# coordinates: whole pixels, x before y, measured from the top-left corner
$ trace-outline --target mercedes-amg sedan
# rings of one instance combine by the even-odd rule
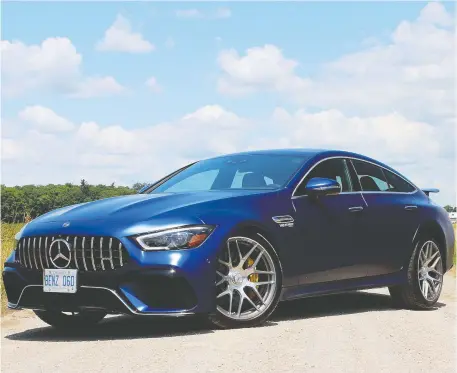
[[[427,310],[437,302],[443,285],[443,274],[453,266],[454,233],[448,214],[428,197],[438,190],[421,190],[394,169],[368,157],[349,152],[293,149],[249,152],[222,156],[193,163],[144,188],[139,194],[105,199],[61,208],[40,216],[25,226],[16,236],[17,246],[5,263],[3,278],[10,309],[32,308],[39,318],[55,327],[82,327],[96,324],[107,314],[123,313],[144,316],[179,316],[205,313],[215,325],[224,328],[258,325],[267,319],[280,301],[357,289],[388,287],[395,306]]]

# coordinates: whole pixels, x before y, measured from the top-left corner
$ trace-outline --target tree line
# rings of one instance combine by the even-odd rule
[[[90,185],[83,178],[79,185],[68,183],[61,185],[50,184],[48,185],[31,185],[8,187],[1,185],[1,221],[8,223],[17,223],[26,222],[52,210],[70,205],[81,203],[112,197],[137,193],[147,183],[136,183],[132,187],[109,185]],[[444,207],[447,212],[456,212],[456,207],[447,205]]]
[[[50,184],[48,185],[29,185],[9,187],[1,184],[1,222],[14,223],[26,222],[54,209],[71,205],[81,203],[112,197],[137,193],[146,183],[136,183],[132,187],[109,185],[90,185],[83,178],[79,185],[68,183],[61,185]]]

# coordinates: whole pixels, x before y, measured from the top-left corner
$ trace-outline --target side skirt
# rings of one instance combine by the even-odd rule
[[[386,287],[390,286],[399,285],[406,282],[406,276],[404,271],[400,271],[392,274],[377,276],[365,277],[347,280],[326,282],[286,287],[283,287],[281,292],[280,301],[285,301],[308,297],[333,294],[342,292]]]

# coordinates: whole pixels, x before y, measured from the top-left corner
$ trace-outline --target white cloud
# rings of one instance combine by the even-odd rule
[[[3,182],[7,184],[44,183],[54,183],[70,181],[77,182],[83,178],[95,183],[114,182],[121,184],[130,184],[139,180],[153,180],[178,167],[199,158],[237,150],[236,142],[243,125],[246,121],[216,105],[204,107],[173,122],[158,123],[142,129],[127,129],[118,125],[103,126],[93,122],[82,122],[71,133],[63,133],[58,136],[46,135],[25,127],[16,136],[5,139],[7,146],[2,146],[5,150],[3,156]],[[16,173],[17,167],[24,167],[24,172]],[[166,162],[162,157],[167,153]]]
[[[34,126],[38,130],[45,132],[63,132],[70,131],[74,128],[74,124],[65,118],[60,116],[50,109],[39,105],[29,106],[22,110],[18,115],[19,119],[23,121],[27,122]]]
[[[120,84],[112,77],[87,77],[82,74],[81,69],[82,57],[76,50],[70,39],[64,37],[46,38],[40,45],[27,45],[19,41],[1,41],[0,48],[2,56],[2,90],[7,97],[16,96],[35,90],[51,91],[76,96],[85,96],[80,93],[89,87],[97,86],[100,88],[101,82],[105,82],[104,89],[95,91],[104,95],[118,93],[122,90]],[[108,86],[106,82],[112,82]]]
[[[87,144],[91,145],[95,148],[101,150],[105,153],[112,154],[127,154],[135,152],[136,142],[137,140],[134,132],[125,129],[118,125],[110,126],[102,128],[95,122],[83,122],[76,133],[76,138],[78,142],[80,139],[82,144]]]
[[[115,94],[120,94],[126,92],[126,88],[120,85],[113,77],[110,76],[106,77],[90,77],[85,79],[78,83],[77,89],[71,96],[79,98],[86,98],[101,97],[110,95]]]
[[[452,16],[447,12],[441,3],[437,2],[429,2],[422,10],[418,19],[419,22],[430,23],[434,23],[441,26],[451,26],[453,22]]]
[[[11,160],[20,159],[23,153],[23,150],[21,145],[19,142],[9,138],[2,138],[1,151],[1,157],[3,161]]]
[[[283,109],[277,108],[273,115],[274,122],[280,124],[280,128],[272,126],[276,132],[269,134],[268,138],[283,138],[283,141],[287,140],[287,147],[310,147],[335,148],[363,153],[391,164],[400,164],[411,163],[440,156],[443,150],[443,145],[437,138],[437,129],[428,123],[412,121],[397,113],[393,113],[385,115],[368,117],[346,116],[342,112],[333,109],[313,113],[309,113],[303,110],[299,110],[294,113],[290,113]]]
[[[232,14],[230,8],[220,7],[214,11],[204,12],[200,10],[194,8],[188,9],[180,9],[175,11],[175,15],[179,18],[207,19],[219,19],[230,18]]]
[[[297,61],[284,58],[281,50],[277,47],[273,45],[264,45],[266,46],[249,48],[246,52],[246,56],[240,56],[237,51],[233,49],[221,51],[218,57],[218,63],[224,74],[219,80],[219,90],[224,93],[235,94],[249,93],[258,90],[272,90],[279,91],[302,90],[309,86],[310,82],[295,75],[295,69],[298,65]]]
[[[453,159],[449,157],[448,151],[453,148],[453,128],[449,127],[447,133],[426,122],[409,120],[399,113],[363,117],[346,115],[335,109],[310,112],[299,110],[292,112],[279,108],[275,109],[269,119],[263,121],[244,118],[217,105],[206,105],[173,121],[153,124],[142,128],[130,129],[118,124],[107,125],[91,122],[80,123],[72,132],[55,135],[46,135],[30,129],[21,131],[21,137],[8,137],[3,166],[4,183],[41,183],[75,181],[84,178],[92,182],[131,184],[137,181],[152,181],[192,161],[217,155],[252,149],[287,148],[334,148],[358,152],[376,158],[398,169],[420,186],[436,186],[442,190],[437,199],[448,203],[452,200],[455,187]],[[13,172],[18,167],[25,172]]]
[[[343,56],[324,65],[318,73],[310,77],[301,77],[295,72],[299,62],[285,56],[279,48],[273,45],[249,48],[243,56],[234,50],[225,50],[220,52],[218,62],[222,73],[218,83],[219,91],[226,94],[238,95],[263,90],[275,91],[287,96],[296,103],[308,107],[329,108],[336,107],[352,114],[371,115],[395,110],[415,119],[448,118],[454,116],[455,46],[455,35],[451,26],[452,18],[441,3],[429,3],[421,12],[416,21],[402,21],[392,33],[388,44],[377,43],[360,51]]]
[[[207,105],[203,107],[198,109],[194,112],[184,115],[182,119],[185,121],[190,121],[194,120],[198,122],[207,123],[217,123],[219,126],[228,124],[230,126],[234,126],[239,124],[240,118],[235,114],[231,112],[227,111],[219,105]]]
[[[96,48],[101,51],[110,51],[136,53],[145,53],[153,51],[155,49],[154,45],[145,39],[141,33],[135,32],[132,29],[129,20],[119,14],[114,22],[105,32],[103,39],[97,43]]]
[[[82,57],[77,53],[76,49],[68,38],[48,38],[39,45],[26,45],[19,41],[1,41],[3,84],[3,88],[6,93],[20,93],[25,90],[39,86],[47,85],[58,88],[66,85],[66,78],[69,76],[73,77],[78,75]]]
[[[157,80],[155,77],[151,77],[147,79],[145,83],[148,88],[152,91],[156,93],[158,93],[162,91],[162,87],[158,84]]]

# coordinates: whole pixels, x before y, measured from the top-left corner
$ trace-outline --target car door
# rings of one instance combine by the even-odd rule
[[[297,253],[296,265],[300,266],[301,274],[298,279],[299,284],[307,284],[361,277],[366,275],[360,259],[360,246],[358,232],[365,204],[360,192],[357,192],[350,174],[347,160],[343,158],[331,158],[318,163],[306,176],[296,190],[292,201],[296,210],[295,219],[295,227],[300,244]],[[314,177],[328,178],[338,181],[341,187],[341,193],[316,198],[307,195],[305,189],[307,182]]]
[[[351,161],[359,178],[362,190],[362,194],[367,204],[364,214],[363,225],[361,232],[361,243],[366,254],[366,270],[368,276],[387,274],[400,270],[404,264],[411,251],[413,237],[419,224],[418,207],[416,203],[415,187],[398,175],[374,163],[355,159]]]

